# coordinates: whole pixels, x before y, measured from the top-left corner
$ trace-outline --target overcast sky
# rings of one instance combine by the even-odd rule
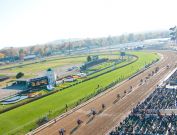
[[[39,43],[43,43],[54,40],[61,39],[76,38],[99,37],[113,35],[119,35],[123,33],[140,32],[144,31],[159,30],[165,30],[172,26],[177,25],[177,15],[176,17],[177,9],[177,4],[176,0],[0,0],[0,48],[13,46],[13,47],[33,45]]]

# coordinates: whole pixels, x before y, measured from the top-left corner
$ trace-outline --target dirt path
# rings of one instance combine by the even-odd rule
[[[153,91],[157,84],[159,84],[164,77],[173,69],[174,69],[175,59],[176,61],[177,55],[173,52],[160,52],[163,54],[164,58],[159,62],[144,72],[130,80],[126,81],[122,84],[116,88],[91,102],[67,116],[59,120],[55,123],[50,125],[42,130],[35,134],[42,135],[59,135],[58,130],[61,128],[65,128],[66,131],[65,134],[69,134],[72,132],[73,135],[99,135],[106,134],[109,130],[120,122],[136,105],[136,104],[144,99]],[[91,108],[95,108],[97,111],[101,110],[101,105],[102,103],[106,104],[106,109],[92,120],[91,119],[91,118],[87,116]],[[156,66],[159,66],[160,68],[159,72],[150,78],[147,82],[140,86],[139,83],[140,83],[140,79],[143,79],[150,73],[154,70]],[[128,90],[130,86],[133,86],[133,91],[128,94],[116,103],[112,103],[115,101],[117,94],[123,94],[125,90]],[[81,126],[76,129],[77,125],[76,120],[79,118],[83,120],[83,124]],[[170,69],[166,69],[166,64],[169,64],[171,68]],[[75,128],[76,130],[74,131]]]

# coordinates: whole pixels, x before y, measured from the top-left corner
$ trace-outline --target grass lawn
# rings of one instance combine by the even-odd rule
[[[57,90],[58,90],[65,87],[69,86],[73,84],[76,84],[78,82],[94,76],[97,75],[98,75],[107,71],[113,68],[112,67],[105,69],[98,73],[98,72],[89,76],[86,78],[82,78],[75,80],[77,81],[71,82],[66,82],[63,84],[56,87],[54,88]],[[93,67],[95,69],[93,70],[104,68],[115,64],[114,63],[113,61],[107,61],[109,62],[105,62],[100,64]],[[20,104],[29,100],[32,100],[30,99],[27,99],[23,100],[19,102],[12,104],[4,105],[0,104],[0,111],[16,105]],[[110,54],[108,55],[101,55],[100,59],[101,58],[108,58],[112,60],[114,59],[118,59],[119,57],[119,55],[117,54]],[[30,74],[28,74],[22,77],[23,78],[31,78],[35,76],[31,74]],[[134,59],[132,58],[133,59],[129,59],[127,60],[127,59],[125,60],[131,62]],[[114,67],[117,67],[123,65],[119,63],[120,64],[118,64]],[[124,64],[126,64],[128,63],[124,61]],[[2,85],[0,82],[0,86]],[[15,77],[14,80],[15,82]],[[5,84],[4,85],[5,87]]]
[[[16,68],[16,66],[25,66],[27,64],[35,64],[35,63],[40,61],[40,58],[38,58],[38,59],[26,61],[16,62],[18,63],[13,63],[6,65],[1,66],[0,69],[9,68]],[[47,60],[45,61],[53,61],[60,60],[64,58],[67,59],[71,58],[71,56],[65,57],[67,56],[50,56],[52,57],[48,57],[44,58]]]
[[[1,104],[1,101],[0,104],[0,111],[6,109],[15,105],[17,105],[25,102],[29,100],[31,100],[31,98],[27,98],[27,99],[20,101],[16,103],[9,104],[5,105]],[[49,93],[49,91],[45,90],[41,90],[37,92],[42,94],[40,95],[43,95]]]
[[[69,107],[75,103],[82,98],[91,94],[94,93],[97,89],[98,84],[103,87],[107,86],[108,85],[114,81],[122,77],[125,79],[129,77],[136,72],[145,66],[145,62],[147,64],[152,62],[153,61],[160,57],[153,53],[141,52],[131,52],[134,54],[140,57],[139,58],[136,62],[135,62],[127,66],[113,71],[98,77],[82,83],[69,88],[54,94],[38,100],[15,109],[2,114],[0,114],[0,134],[10,133],[23,134],[29,131],[30,129],[35,127],[35,121],[44,116],[48,114],[49,110],[53,111],[52,112],[50,117],[53,117],[57,115],[62,113],[66,103]]]
[[[113,67],[108,68],[103,70],[90,75],[88,76],[91,77],[92,77],[103,73],[112,69],[113,68],[117,68],[127,64],[135,60],[136,60],[136,58],[132,58],[127,60],[126,60],[118,64],[117,64]]]
[[[123,61],[115,65],[115,62],[111,61],[108,61],[95,66],[90,68],[87,70],[86,69],[85,73],[89,73],[89,70],[91,70],[89,69],[94,70],[102,69],[104,70],[102,70],[87,76],[86,78],[82,78],[75,80],[77,81],[71,82],[66,82],[63,84],[56,87],[56,89],[60,89],[71,85],[74,84],[76,84],[78,82],[92,77],[103,74],[104,73],[113,69],[113,65],[115,69],[116,68],[117,68],[127,64],[134,61],[135,60],[137,59],[134,57],[131,58],[126,58],[125,61]],[[110,55],[108,56],[104,56],[104,58],[109,58],[113,59],[117,58],[117,55]],[[105,69],[102,68],[104,68],[107,67],[109,67]]]
[[[98,65],[92,67],[87,70],[90,71],[88,70],[92,71],[99,70],[110,66],[114,65],[114,62],[110,61],[106,62],[105,62]]]
[[[14,73],[22,72],[25,73],[37,73],[35,72],[43,71],[49,68],[54,68],[65,65],[70,64],[80,63],[85,62],[83,61],[87,58],[83,57],[79,58],[79,57],[77,58],[72,58],[59,60],[49,61],[37,63],[31,65],[27,65],[19,67],[13,68],[5,71],[8,71]]]
[[[75,80],[77,81],[71,82],[66,82],[63,84],[56,87],[54,88],[57,90],[58,90],[65,87],[75,84],[80,81],[87,79],[91,77],[94,77],[96,75],[100,75],[98,74],[104,73],[109,70],[112,70],[112,67],[108,68],[99,72],[93,74],[89,76],[86,77],[88,78],[82,78]],[[113,61],[107,61],[109,62],[105,62],[101,64],[97,65],[92,68],[96,69],[94,70],[104,68],[115,64],[114,63]],[[23,103],[29,100],[32,100],[30,99],[27,99],[23,100],[19,102],[12,104],[4,105],[0,104],[0,111],[16,105]],[[117,64],[113,67],[119,67],[128,63],[128,62],[132,62],[135,58],[130,58],[132,59],[129,59],[125,61],[122,63]],[[118,56],[116,55],[109,55],[107,56],[105,55],[101,57],[103,57],[112,58],[110,59],[118,58]],[[28,77],[28,76],[26,76],[22,78]],[[32,76],[32,75],[30,76],[31,78]]]
[[[71,57],[67,57],[63,59],[62,58],[62,57],[57,58],[57,57],[45,59],[47,60],[43,62],[34,63],[40,60],[30,61],[26,61],[22,63],[14,64],[12,64],[5,66],[0,67],[0,70],[4,68],[9,68],[11,69],[7,69],[0,71],[1,72],[5,74],[8,73],[16,75],[18,72],[22,72],[25,73],[25,78],[30,78],[35,76],[35,74],[41,71],[43,71],[49,68],[56,68],[62,66],[68,65],[71,64],[75,64],[82,63],[86,62],[87,55],[83,55],[79,56]],[[118,55],[113,54],[113,55],[104,54],[100,54],[100,58],[107,58],[112,59],[119,58],[119,53],[116,54]],[[26,65],[24,64],[28,64],[31,63],[30,65]],[[13,67],[15,66],[20,66],[18,67]]]

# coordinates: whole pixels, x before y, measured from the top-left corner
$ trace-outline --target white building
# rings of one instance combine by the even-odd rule
[[[83,73],[78,73],[77,75],[82,78],[87,77],[87,74]]]
[[[76,80],[75,78],[66,78],[65,77],[64,82],[72,82]]]
[[[56,85],[57,76],[56,75],[54,71],[55,70],[53,70],[50,68],[49,68],[46,73],[47,78],[48,76],[48,81],[49,85],[54,86]]]
[[[31,60],[36,58],[38,56],[34,55],[28,55],[24,57],[24,60]]]

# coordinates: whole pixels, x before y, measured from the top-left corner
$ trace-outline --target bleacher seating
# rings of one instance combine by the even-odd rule
[[[163,115],[162,116],[161,111],[165,109],[177,109],[176,104],[177,93],[177,89],[159,88],[157,88],[152,94],[141,103],[138,104],[131,112],[128,117],[125,118],[114,130],[109,133],[111,135],[130,135],[134,134],[138,135],[147,134],[145,135],[157,134],[161,135],[168,134],[177,134],[177,114],[172,113],[169,115]],[[170,78],[169,80],[175,80],[177,72],[175,72]]]

